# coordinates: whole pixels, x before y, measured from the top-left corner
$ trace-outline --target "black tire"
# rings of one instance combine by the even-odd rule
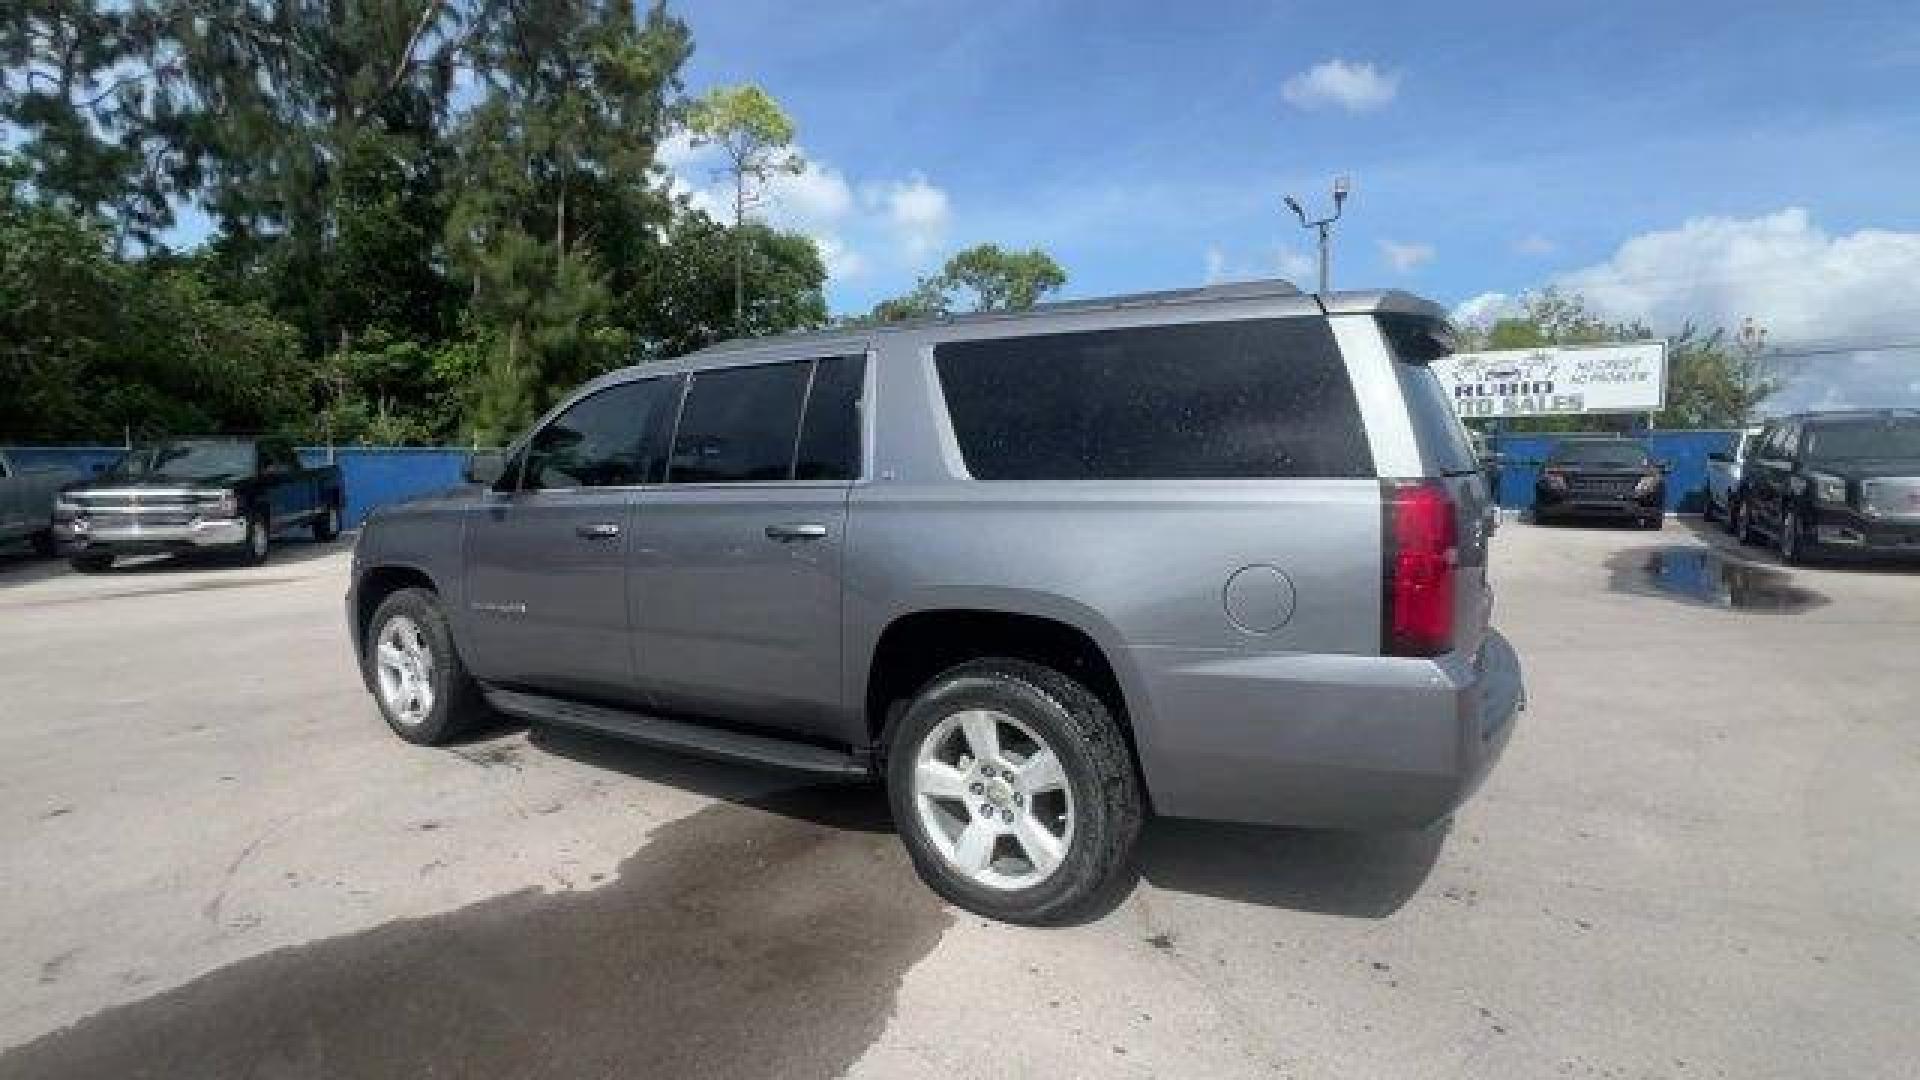
[[[1718,509],[1710,494],[1709,493],[1702,510],[1702,520],[1708,522],[1714,522],[1718,520],[1720,516]]]
[[[887,767],[889,797],[897,828],[922,879],[946,900],[980,915],[1020,924],[1052,924],[1071,920],[1124,884],[1142,822],[1143,800],[1124,733],[1106,704],[1077,682],[1053,669],[1021,660],[988,657],[950,669],[927,684],[899,718],[888,740]],[[952,716],[975,708],[1000,712],[1031,731],[1059,761],[1071,800],[1071,834],[1058,864],[1033,886],[1000,888],[974,881],[954,866],[934,843],[917,808],[914,778],[921,747]]]
[[[1817,560],[1819,554],[1817,545],[1807,538],[1797,511],[1788,510],[1782,519],[1776,541],[1776,549],[1782,561],[1788,565],[1803,566]]]
[[[420,745],[440,745],[464,735],[489,714],[483,695],[456,651],[446,618],[436,595],[424,589],[410,588],[395,591],[381,602],[369,623],[363,647],[365,665],[372,678],[374,699],[390,728],[402,739]],[[389,629],[402,618],[417,628],[430,658],[424,666],[432,691],[432,705],[417,720],[406,717],[390,702],[384,690],[380,646]]]
[[[113,561],[113,554],[105,552],[81,552],[70,557],[69,564],[75,571],[85,574],[97,574],[106,572],[111,568]]]
[[[271,534],[270,521],[264,511],[256,511],[248,515],[245,537],[237,554],[239,561],[245,565],[261,565],[267,561],[271,553]]]
[[[311,529],[314,540],[319,543],[332,543],[340,534],[340,517],[338,504],[328,503],[323,508],[321,513],[312,523]]]
[[[51,557],[58,554],[58,544],[51,529],[34,533],[30,539],[31,550],[37,555],[44,557]]]
[[[1743,503],[1734,503],[1732,529],[1739,543],[1749,546],[1758,546],[1762,541],[1762,537],[1753,526],[1750,512],[1745,508]]]

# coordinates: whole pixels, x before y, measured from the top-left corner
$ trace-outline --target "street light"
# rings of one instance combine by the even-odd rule
[[[1303,228],[1316,229],[1318,239],[1319,271],[1318,291],[1323,294],[1328,292],[1330,287],[1330,245],[1331,225],[1340,218],[1347,198],[1351,190],[1351,182],[1349,176],[1341,175],[1334,179],[1332,187],[1334,210],[1330,216],[1310,221],[1300,203],[1290,195],[1283,196],[1284,204],[1295,213]]]

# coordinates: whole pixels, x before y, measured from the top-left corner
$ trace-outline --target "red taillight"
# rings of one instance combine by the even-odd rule
[[[1400,656],[1436,656],[1450,651],[1453,644],[1454,600],[1457,553],[1456,507],[1442,481],[1382,481],[1384,521],[1383,653]]]

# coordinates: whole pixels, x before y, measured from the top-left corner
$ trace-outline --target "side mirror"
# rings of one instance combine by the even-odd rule
[[[1723,451],[1714,451],[1707,454],[1708,460],[1721,463],[1731,463],[1733,459],[1730,453]]]
[[[505,457],[498,451],[482,451],[470,455],[463,471],[463,477],[467,482],[492,488],[497,485],[504,473]]]

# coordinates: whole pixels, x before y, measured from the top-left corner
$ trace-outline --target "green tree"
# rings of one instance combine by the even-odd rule
[[[827,273],[814,241],[801,234],[776,231],[762,222],[749,222],[743,231],[726,227],[696,211],[678,217],[669,236],[670,256],[650,263],[650,275],[637,296],[639,304],[656,314],[656,331],[638,344],[638,359],[662,359],[694,351],[731,336],[756,336],[825,326],[828,314],[824,291]],[[735,312],[731,275],[742,235],[747,247],[744,311]]]
[[[513,0],[477,36],[473,51],[485,76],[486,96],[464,117],[458,133],[460,193],[446,228],[451,261],[468,293],[468,326],[489,348],[470,399],[472,433],[491,442],[507,437],[563,389],[618,362],[630,351],[632,331],[615,317],[618,280],[607,268],[625,261],[661,258],[656,236],[669,221],[673,207],[654,169],[654,150],[668,123],[668,98],[689,47],[686,29],[657,3],[641,23],[629,3],[585,0]]]
[[[950,313],[962,304],[970,311],[1024,310],[1065,286],[1067,274],[1047,252],[1037,248],[1023,251],[1007,250],[989,242],[968,248],[951,256],[938,274],[921,278],[910,293],[883,301],[873,309],[870,320],[883,323]]]
[[[778,174],[797,175],[805,169],[804,159],[791,147],[796,132],[792,121],[770,95],[755,84],[716,87],[692,103],[687,111],[687,127],[695,144],[719,146],[726,158],[725,171],[733,189],[734,265],[734,333],[746,333],[745,270],[749,247],[746,231],[747,212],[761,200],[765,185]]]
[[[173,222],[173,199],[185,194],[193,179],[193,158],[183,137],[188,119],[163,78],[169,70],[164,42],[148,6],[101,3],[97,0],[16,0],[0,10],[0,122],[11,128],[28,182],[43,200],[103,225],[118,252],[133,244],[148,246]]]

